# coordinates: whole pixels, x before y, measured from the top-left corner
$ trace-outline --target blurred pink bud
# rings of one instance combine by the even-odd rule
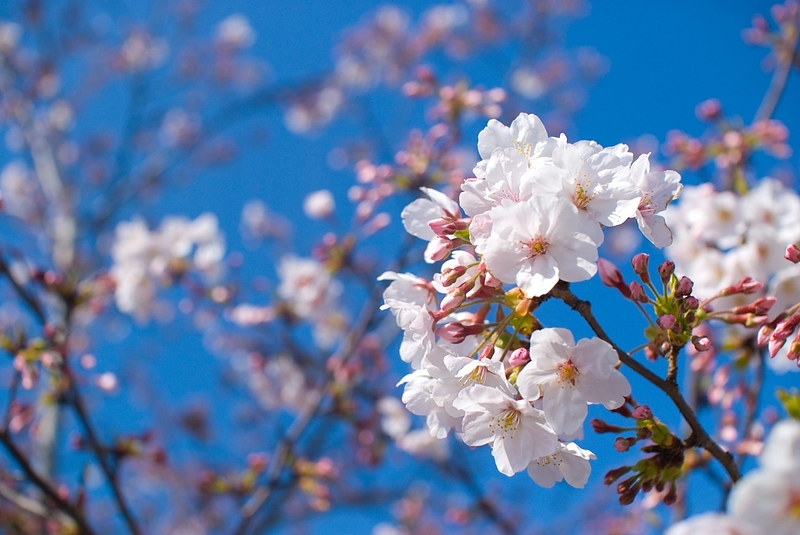
[[[431,221],[428,224],[431,229],[436,235],[440,236],[444,236],[453,234],[457,229],[455,222],[451,219],[438,218]]]
[[[768,345],[768,349],[770,358],[774,358],[786,342],[786,339],[782,339],[778,340],[770,338]]]
[[[700,304],[699,300],[693,296],[689,296],[684,299],[683,304],[683,308],[686,310],[695,310],[699,308]]]
[[[788,260],[796,264],[800,261],[800,248],[793,244],[791,244],[786,248],[784,257]]]
[[[711,342],[709,338],[705,336],[692,336],[691,341],[695,349],[699,352],[703,352],[708,351],[711,347]]]
[[[629,450],[631,446],[636,443],[636,438],[628,438],[618,437],[615,439],[614,446],[615,450],[619,452],[625,452]]]
[[[508,367],[513,367],[520,366],[526,363],[530,360],[529,350],[523,347],[513,350],[507,362]]]
[[[658,326],[666,330],[672,329],[676,322],[675,316],[670,314],[666,314],[659,317],[656,322]]]
[[[446,287],[453,285],[457,280],[460,277],[466,273],[467,267],[462,265],[458,265],[453,268],[448,268],[442,272],[441,281],[442,285]]]
[[[668,283],[672,276],[675,269],[675,265],[673,261],[666,260],[660,264],[657,270],[664,284]]]
[[[750,277],[745,277],[735,284],[724,289],[719,292],[719,297],[737,294],[751,294],[759,291],[763,288],[764,284]]]
[[[453,291],[448,293],[442,300],[440,307],[442,312],[449,312],[463,304],[466,298],[465,292],[464,292],[459,288],[457,288]]]
[[[426,252],[427,254],[430,250],[430,259],[435,262],[445,259],[449,255],[453,248],[452,240],[440,236],[436,236],[430,243]]]
[[[653,419],[653,414],[651,410],[647,405],[641,405],[632,410],[631,414],[634,419],[639,420],[649,420]]]
[[[620,271],[613,263],[603,258],[598,258],[598,269],[602,283],[607,286],[617,288],[626,298],[630,298],[630,290],[626,284]]]
[[[632,281],[629,286],[630,298],[635,301],[643,303],[648,303],[649,299],[646,294],[642,285],[636,281]]]
[[[776,323],[778,321],[777,319],[772,322],[762,325],[759,330],[757,336],[757,344],[762,347],[766,345],[774,332]]]
[[[619,433],[625,430],[618,426],[614,426],[598,418],[595,418],[590,421],[590,424],[594,431],[599,434],[612,433]]]
[[[771,337],[772,340],[785,340],[795,331],[800,322],[800,313],[796,313],[777,324],[776,328]]]
[[[695,111],[698,118],[703,121],[713,122],[721,118],[722,114],[722,107],[720,102],[717,98],[712,98],[700,103],[697,107]]]
[[[791,360],[798,360],[798,357],[800,357],[800,333],[793,339],[791,344],[787,353],[787,358]]]
[[[756,300],[753,304],[753,310],[756,315],[766,315],[771,309],[777,301],[776,297],[770,297],[763,297]]]
[[[675,290],[675,295],[679,297],[684,297],[690,295],[692,292],[693,286],[693,282],[687,277],[684,276],[680,278]]]
[[[438,328],[436,332],[438,336],[451,343],[458,344],[464,341],[467,336],[467,331],[464,325],[459,322],[451,322]]]
[[[631,262],[634,272],[641,277],[640,278],[644,284],[647,284],[650,280],[648,269],[649,269],[649,255],[645,253],[639,253],[632,258]]]

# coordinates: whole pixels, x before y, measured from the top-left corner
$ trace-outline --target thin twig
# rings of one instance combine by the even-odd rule
[[[62,511],[73,520],[84,535],[95,535],[95,531],[87,524],[82,513],[76,507],[66,500],[41,476],[35,471],[28,460],[12,441],[10,433],[5,428],[0,431],[0,442],[20,467],[29,481],[34,485]]]
[[[800,14],[798,14],[798,20],[795,21],[795,31],[791,32],[787,41],[780,43],[776,46],[775,53],[778,63],[774,72],[767,91],[755,115],[754,122],[763,121],[771,118],[775,111],[785,90],[789,74],[794,64],[797,62],[800,69],[800,59],[797,52],[798,38],[800,38]]]
[[[567,283],[559,282],[553,290],[553,296],[561,300],[581,315],[598,337],[611,345],[617,353],[621,362],[669,396],[680,412],[692,430],[692,434],[686,445],[702,447],[721,463],[733,482],[738,481],[741,477],[738,467],[732,455],[724,450],[711,438],[700,423],[696,414],[681,393],[678,385],[667,381],[659,376],[637,361],[613,342],[600,325],[591,311],[591,306],[589,302],[578,298],[571,291]]]
[[[141,535],[142,533],[133,516],[119,487],[116,470],[112,469],[106,457],[106,452],[100,442],[89,419],[82,398],[71,376],[69,382],[68,398],[84,430],[88,444],[97,459],[101,469],[105,476],[111,489],[115,502],[130,532],[134,535]]]

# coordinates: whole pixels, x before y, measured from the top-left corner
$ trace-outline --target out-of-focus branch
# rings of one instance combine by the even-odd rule
[[[309,394],[309,402],[295,419],[276,448],[270,460],[266,482],[257,489],[249,501],[242,507],[240,525],[234,530],[235,535],[244,535],[256,514],[264,507],[272,492],[288,459],[287,455],[298,441],[310,422],[321,408],[332,379],[325,381]],[[332,357],[343,363],[352,358],[362,338],[374,325],[382,298],[383,288],[376,284],[364,305],[357,321],[338,350]],[[395,271],[403,268],[409,261],[409,253],[414,237],[407,234],[399,251],[397,260],[388,270]]]
[[[65,500],[45,479],[36,472],[31,464],[25,456],[16,446],[13,442],[10,434],[6,428],[0,431],[0,442],[9,454],[16,462],[20,467],[29,481],[37,488],[79,527],[81,533],[85,535],[95,535],[95,531],[87,524],[81,512],[76,509],[74,505]]]
[[[800,36],[800,13],[794,22],[794,32],[791,33],[786,41],[779,42],[776,46],[775,53],[777,64],[767,91],[755,115],[755,122],[770,119],[774,113],[784,92],[790,72],[795,64],[800,69],[800,57],[797,50],[798,40]]]
[[[102,446],[90,421],[81,396],[74,382],[74,378],[70,377],[68,395],[68,400],[72,406],[84,430],[89,447],[96,458],[100,467],[106,478],[111,489],[116,504],[130,532],[134,535],[141,535],[142,533],[135,520],[120,488],[115,467],[111,466],[106,456],[107,452]]]
[[[581,315],[597,336],[612,346],[618,354],[620,361],[669,396],[693,431],[688,443],[705,449],[720,462],[733,482],[738,481],[741,477],[738,467],[732,455],[721,448],[708,434],[699,421],[697,415],[683,396],[678,385],[661,378],[636,360],[612,341],[591,312],[591,306],[589,302],[578,298],[571,291],[567,283],[559,282],[553,290],[553,296],[561,300]]]

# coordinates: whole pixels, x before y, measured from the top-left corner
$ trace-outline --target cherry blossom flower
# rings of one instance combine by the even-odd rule
[[[624,402],[624,397],[630,394],[630,386],[627,380],[615,367],[618,362],[617,354],[609,344],[597,338],[583,339],[576,345],[570,331],[562,328],[549,328],[536,331],[531,335],[530,355],[531,360],[517,376],[517,385],[523,398],[533,400],[543,396],[543,410],[549,425],[559,434],[571,434],[579,429],[587,414],[587,403],[602,403],[608,409],[619,408]]]
[[[555,434],[545,421],[543,413],[531,405],[527,400],[517,400],[509,385],[504,388],[496,388],[480,385],[473,385],[461,392],[452,405],[465,412],[462,424],[464,442],[471,446],[492,444],[492,453],[499,471],[509,477],[526,468],[533,459],[542,457],[555,451],[558,443]]]
[[[566,138],[562,136],[552,154],[552,165],[543,166],[535,171],[537,184],[546,191],[564,196],[572,201],[578,209],[583,211],[593,220],[605,226],[616,226],[635,215],[642,196],[641,191],[628,180],[628,169],[633,158],[627,146],[622,144],[613,147],[605,148],[592,141],[580,141],[574,144],[566,143]]]
[[[631,179],[642,191],[642,195],[636,215],[637,224],[643,235],[657,247],[662,248],[672,244],[672,234],[663,217],[659,214],[664,211],[669,203],[680,195],[682,187],[679,174],[675,171],[655,172],[650,172],[649,154],[643,154],[632,164],[630,173]]]
[[[597,249],[598,245],[579,224],[577,209],[567,199],[545,196],[536,196],[525,202],[515,203],[507,201],[491,210],[490,214],[492,225],[491,238],[482,252],[488,268],[494,276],[504,282],[517,284],[529,298],[547,294],[560,279],[570,282],[586,280],[592,277],[596,271]]]
[[[539,485],[546,488],[551,488],[556,483],[564,480],[574,488],[584,488],[591,472],[590,461],[597,458],[591,451],[582,449],[574,443],[566,444],[559,442],[556,450],[549,455],[535,459],[530,463],[527,470],[530,477]]]

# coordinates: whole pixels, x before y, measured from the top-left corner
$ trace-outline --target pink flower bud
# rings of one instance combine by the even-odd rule
[[[630,298],[635,301],[643,303],[648,303],[649,299],[646,294],[642,285],[636,281],[632,281],[629,286],[630,294]]]
[[[603,258],[598,258],[598,269],[601,281],[605,285],[609,287],[616,287],[623,282],[623,276],[617,267],[611,262]]]
[[[776,297],[763,297],[756,300],[753,304],[754,313],[758,315],[766,315],[770,311],[772,307],[777,301]]]
[[[663,283],[667,284],[671,278],[674,272],[675,268],[675,263],[666,259],[657,269]]]
[[[653,414],[647,405],[641,405],[632,410],[632,415],[633,419],[640,420],[649,420],[653,419]]]
[[[643,283],[646,284],[650,282],[649,271],[649,255],[645,253],[639,253],[632,258],[631,263],[634,271],[640,278]]]
[[[782,313],[772,321],[763,325],[758,331],[757,340],[757,344],[762,347],[766,345],[774,332],[777,324],[783,321],[787,317],[786,313]]]
[[[635,438],[628,438],[618,437],[615,439],[614,446],[615,450],[619,452],[624,452],[628,451],[633,444],[635,444],[636,440]]]
[[[428,224],[432,231],[438,236],[445,237],[443,236],[451,235],[457,230],[456,226],[452,219],[439,218],[431,221]]]
[[[439,261],[445,259],[450,253],[453,248],[453,244],[451,240],[437,235],[429,244],[426,250],[426,256],[430,257],[431,261]]]
[[[465,302],[466,298],[466,294],[457,287],[454,291],[450,292],[443,298],[441,303],[440,308],[442,312],[447,312],[451,311],[459,306]]]
[[[680,297],[689,296],[692,292],[693,286],[693,282],[687,277],[684,276],[680,278],[675,290],[675,295]]]
[[[602,258],[598,258],[598,269],[602,283],[607,286],[617,288],[625,298],[630,298],[630,291],[624,280],[622,275],[618,268],[611,262]]]
[[[442,272],[442,276],[440,280],[443,286],[447,287],[453,285],[457,280],[460,277],[466,273],[467,267],[462,265],[458,265],[453,268],[448,268]]]
[[[438,328],[436,332],[437,335],[447,341],[454,344],[458,344],[464,341],[467,336],[467,331],[462,323],[458,322],[450,322]]]
[[[675,316],[670,314],[666,314],[659,317],[656,321],[657,325],[666,330],[672,329],[676,322]]]
[[[699,300],[693,296],[687,296],[683,301],[683,308],[686,310],[696,310],[699,308],[700,304]]]
[[[513,351],[510,355],[507,362],[508,367],[514,367],[523,365],[530,360],[529,349],[522,347]]]
[[[696,116],[702,121],[712,122],[718,120],[722,115],[722,107],[720,101],[717,99],[713,98],[705,101],[699,104],[696,109]]]
[[[593,418],[590,422],[591,427],[593,428],[594,432],[599,434],[610,433],[619,433],[624,431],[625,429],[621,427],[612,425],[598,418]]]
[[[705,336],[692,336],[691,341],[695,349],[699,352],[703,352],[708,351],[711,347],[711,342],[709,338]]]
[[[796,313],[777,324],[771,338],[773,340],[786,340],[795,330],[800,323],[800,313]]]
[[[778,339],[770,338],[768,345],[768,349],[770,358],[774,358],[786,342],[786,339]]]
[[[759,291],[763,288],[764,284],[750,277],[745,277],[735,284],[724,289],[719,292],[718,296],[725,296],[737,294],[751,294]]]
[[[796,264],[800,261],[800,248],[793,244],[788,245],[786,248],[784,257],[788,260]]]
[[[787,354],[787,358],[791,360],[798,360],[798,357],[800,357],[800,333],[793,339],[793,340],[790,346]],[[800,366],[800,362],[798,365]]]

